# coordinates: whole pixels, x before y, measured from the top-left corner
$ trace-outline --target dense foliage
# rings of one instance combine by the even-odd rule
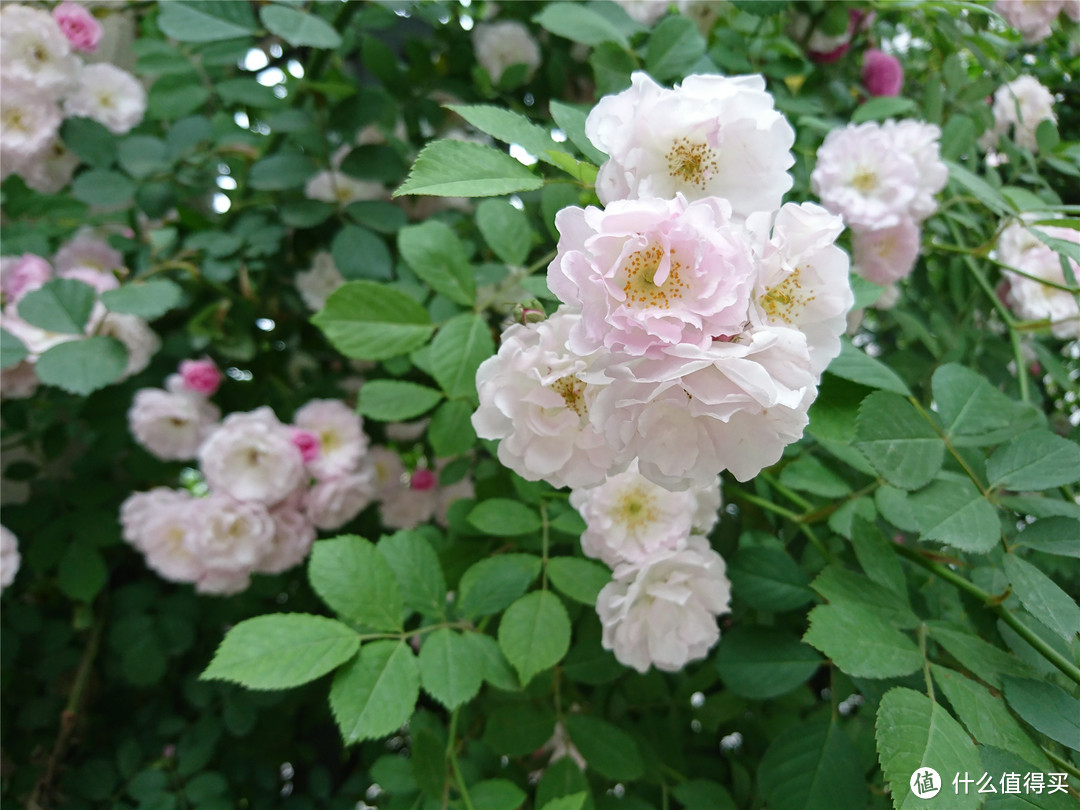
[[[1075,3],[868,2],[226,2],[98,4],[3,4],[2,41],[3,465],[2,797],[29,807],[607,809],[1072,808],[1080,795],[1080,316],[1080,30]],[[715,382],[690,383],[686,366],[654,372],[661,388],[614,402],[581,392],[672,355],[664,328],[615,313],[568,332],[566,307],[589,309],[602,238],[623,239],[617,217],[684,222],[727,273],[744,272],[732,304],[668,341],[696,371],[749,349],[755,329],[816,334],[782,373],[762,359],[775,400],[710,411],[701,434],[652,433],[640,412],[664,397],[705,402]],[[737,148],[744,198],[713,189],[671,202],[713,153],[683,151],[666,190],[646,177],[647,132],[704,110],[732,86],[711,77],[760,74],[762,89],[742,87],[761,126]],[[629,467],[673,534],[630,550],[596,522],[640,507],[590,489]],[[664,573],[631,620],[612,607],[652,555],[677,554],[690,575]],[[818,240],[791,277],[823,266],[811,296],[760,269],[813,228]],[[554,367],[481,365],[531,340],[588,364],[535,384]],[[609,112],[634,116],[639,97],[673,105],[600,131],[589,114],[603,96]],[[576,415],[569,432],[520,436],[553,407]],[[941,776],[937,799],[919,799],[912,775],[929,766]],[[662,653],[619,625],[680,643]],[[653,292],[657,263],[625,282]],[[692,639],[676,605],[699,605]],[[842,177],[861,149],[875,169]],[[813,225],[783,226],[779,211],[801,211]],[[753,157],[775,148],[788,165]],[[817,322],[798,314],[833,305]]]

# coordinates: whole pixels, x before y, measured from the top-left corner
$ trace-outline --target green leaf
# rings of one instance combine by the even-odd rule
[[[1032,564],[1013,553],[1004,555],[1004,570],[1014,593],[1029,612],[1068,642],[1072,642],[1080,629],[1080,607],[1053,580]]]
[[[360,388],[357,412],[363,416],[377,421],[392,422],[411,420],[427,412],[443,399],[442,393],[434,389],[411,382],[395,380],[370,380]]]
[[[758,781],[769,810],[833,810],[865,806],[869,798],[858,755],[850,740],[837,723],[826,720],[814,720],[788,728],[772,742],[762,758],[758,771]]]
[[[467,453],[474,445],[477,438],[471,422],[473,407],[463,400],[452,400],[442,404],[433,416],[428,427],[428,440],[437,458],[443,458]]]
[[[162,140],[151,136],[136,135],[125,138],[119,146],[118,157],[121,167],[130,175],[135,178],[144,178],[151,174],[164,170],[169,164],[167,144]]]
[[[919,521],[912,504],[910,494],[903,490],[887,485],[881,485],[874,494],[874,503],[879,513],[894,526],[903,530],[917,532],[920,527]]]
[[[151,86],[148,97],[147,116],[152,119],[173,121],[195,113],[209,100],[211,93],[201,82],[197,74],[191,72],[163,75]]]
[[[851,123],[861,123],[869,121],[876,121],[908,115],[917,111],[917,104],[910,99],[898,97],[877,97],[869,100],[857,107],[851,117]]]
[[[60,560],[57,575],[57,584],[62,592],[72,600],[91,602],[106,584],[108,577],[105,561],[100,551],[88,543],[76,541],[70,545]]]
[[[4,329],[0,329],[0,369],[6,369],[18,364],[29,355],[29,351],[19,339]]]
[[[482,663],[474,653],[474,649],[460,634],[445,627],[431,633],[424,641],[419,654],[419,664],[421,683],[424,689],[443,705],[452,710],[472,699],[479,691],[482,681]]]
[[[552,99],[549,103],[549,109],[555,122],[565,133],[567,137],[581,152],[587,159],[598,165],[607,160],[607,155],[594,146],[585,134],[585,126],[588,113],[584,110]]]
[[[503,554],[479,561],[470,567],[461,578],[458,589],[459,593],[458,608],[460,615],[467,618],[476,618],[501,611],[521,596],[541,572],[541,560],[537,557],[525,554]]]
[[[541,519],[534,509],[518,501],[502,498],[492,498],[477,504],[470,512],[467,518],[472,525],[485,534],[500,536],[514,536],[539,531],[541,527]]]
[[[909,501],[921,528],[921,539],[937,541],[959,549],[976,553],[986,553],[994,548],[1000,537],[1001,529],[996,510],[967,478],[943,478],[933,482],[930,486],[910,496]]]
[[[376,547],[377,552],[386,560],[398,584],[402,599],[406,607],[413,609],[428,617],[439,618],[445,614],[446,598],[446,585],[439,559],[428,540],[416,531],[399,531],[393,535],[381,538]]]
[[[386,285],[367,281],[347,282],[331,294],[325,307],[312,319],[339,351],[354,359],[381,360],[407,353],[424,345],[434,329],[427,311],[411,297]]]
[[[854,608],[871,613],[900,629],[913,629],[919,625],[919,619],[911,610],[904,598],[896,591],[881,588],[879,584],[868,578],[847,570],[837,565],[830,565],[824,569],[810,586],[831,604],[842,605],[845,609]]]
[[[389,280],[393,278],[393,260],[384,240],[365,228],[347,224],[335,236],[331,244],[331,252],[336,266],[346,280]]]
[[[612,780],[621,781],[631,781],[641,778],[644,773],[644,763],[634,739],[620,728],[602,719],[581,714],[568,714],[564,722],[571,741],[578,749],[588,764],[589,768]]]
[[[649,39],[646,54],[646,67],[650,75],[659,82],[679,79],[691,72],[694,65],[706,52],[706,43],[694,21],[684,16],[668,16],[654,28]]]
[[[1075,810],[1075,798],[1066,793],[1058,792],[1053,794],[1028,792],[1017,794],[997,794],[988,796],[983,810]],[[1022,790],[1026,774],[1032,770],[1026,761],[1011,753],[989,745],[983,745],[978,748],[984,772],[995,775],[1013,774],[1019,777]],[[999,775],[997,785],[1000,790],[1001,783]]]
[[[639,64],[632,53],[612,42],[605,42],[596,47],[590,55],[588,61],[593,73],[598,95],[605,95],[617,93],[631,86],[631,73],[638,68]]]
[[[95,169],[80,174],[72,183],[71,192],[76,199],[89,205],[110,208],[117,207],[130,203],[135,191],[135,184],[128,178],[119,172],[103,169]]]
[[[869,578],[898,596],[907,604],[907,579],[897,554],[892,547],[892,542],[885,537],[877,527],[857,514],[852,521],[851,542],[858,562]]]
[[[877,391],[862,401],[856,423],[855,444],[871,464],[890,484],[905,489],[913,490],[924,486],[931,481],[940,469],[945,456],[945,446],[931,423],[907,400],[891,392]]]
[[[319,17],[282,5],[266,5],[260,9],[260,19],[269,32],[281,38],[294,47],[310,47],[332,49],[340,46],[342,39],[332,25]]]
[[[500,260],[511,266],[522,266],[531,251],[533,232],[524,213],[509,203],[502,200],[486,199],[477,206],[476,215],[477,224],[485,240]]]
[[[1080,716],[1078,716],[1076,699],[1055,684],[1045,681],[1016,678],[1006,676],[1003,680],[1005,698],[1009,705],[1023,720],[1042,734],[1076,751],[1080,751]]]
[[[469,307],[475,302],[475,280],[464,248],[458,236],[446,225],[433,219],[423,223],[403,228],[398,235],[398,247],[402,256],[416,275],[433,289],[456,303]]]
[[[1046,553],[1080,558],[1080,523],[1077,519],[1058,516],[1045,518],[1030,525],[1015,537],[1014,544]]]
[[[496,352],[490,329],[484,319],[474,313],[464,313],[453,318],[441,327],[431,345],[432,373],[448,397],[463,399],[477,403],[476,376],[477,370],[482,362]]]
[[[257,190],[278,191],[299,187],[316,172],[317,166],[310,158],[297,152],[280,152],[264,158],[252,165],[248,180],[250,187]]]
[[[478,144],[449,140],[439,140],[428,144],[417,157],[408,178],[394,193],[395,197],[408,194],[460,197],[499,196],[516,192],[536,190],[543,186],[543,180],[512,157],[496,149]]]
[[[611,573],[608,568],[592,561],[569,557],[559,557],[548,560],[547,573],[553,585],[561,592],[570,598],[587,605],[595,605],[600,590],[611,581]]]
[[[828,498],[840,498],[852,493],[850,485],[816,458],[808,454],[804,454],[784,468],[780,476],[780,483],[787,487]]]
[[[504,691],[520,691],[521,687],[517,675],[510,666],[494,638],[480,633],[465,633],[462,638],[472,650],[472,654],[479,663],[484,680],[493,686]]]
[[[1039,747],[1035,744],[1008,710],[1003,699],[992,695],[986,688],[954,671],[937,665],[932,665],[931,670],[935,681],[948,700],[957,716],[980,745],[991,745],[1013,752],[1044,771],[1052,770],[1051,764]]]
[[[814,594],[808,586],[810,578],[796,562],[782,550],[763,547],[747,547],[739,550],[730,562],[728,573],[736,597],[756,609],[769,612],[782,612],[798,608],[813,600]]]
[[[809,614],[810,627],[802,639],[827,655],[844,673],[854,677],[881,678],[900,677],[916,671],[922,666],[923,658],[913,641],[876,615],[867,612],[859,605],[841,604],[815,607]]]
[[[834,375],[869,387],[893,392],[902,396],[911,396],[911,392],[903,381],[891,368],[854,347],[849,340],[845,339],[841,341],[841,354],[831,362],[826,371]]]
[[[474,807],[490,810],[518,810],[527,798],[527,794],[513,783],[506,779],[492,779],[474,785],[468,788],[471,801]]]
[[[74,394],[86,395],[118,380],[127,366],[128,356],[126,346],[113,337],[96,336],[62,343],[49,349],[40,356],[35,364],[34,369],[42,383],[55,386]]]
[[[177,307],[183,299],[183,290],[175,283],[166,279],[131,282],[113,290],[109,290],[101,294],[101,300],[105,307],[112,312],[135,315],[148,320],[152,320]]]
[[[365,644],[356,658],[336,674],[329,695],[331,709],[346,744],[388,736],[406,723],[412,714],[418,698],[420,677],[418,663],[407,643],[403,641],[379,640]]]
[[[584,810],[589,794],[586,792],[578,792],[556,798],[544,804],[542,810]]]
[[[1034,674],[1030,667],[1022,660],[1004,651],[998,647],[961,628],[942,622],[931,621],[927,623],[931,638],[939,644],[962,665],[990,685],[1000,690],[1003,684],[1003,676],[1027,677]]]
[[[377,553],[375,546],[365,539],[354,535],[345,535],[315,543],[309,560],[308,571],[313,589],[329,607],[344,618],[382,631],[401,631],[403,604],[399,588],[392,569],[383,556]]]
[[[449,109],[458,114],[474,127],[505,143],[519,145],[527,152],[541,160],[555,165],[552,159],[544,154],[549,151],[565,153],[567,148],[553,140],[547,130],[531,122],[523,115],[501,107],[486,105],[447,105]]]
[[[688,810],[737,810],[737,806],[726,788],[717,783],[703,779],[690,779],[673,787],[670,793]]]
[[[613,42],[626,49],[629,44],[627,38],[619,28],[605,17],[590,8],[570,2],[554,2],[548,4],[541,12],[533,17],[532,20],[551,33],[582,44],[593,46],[606,42]]]
[[[46,282],[43,286],[24,295],[17,303],[17,311],[20,318],[32,325],[49,332],[82,335],[97,297],[96,291],[89,284],[72,279],[57,278]]]
[[[981,446],[995,444],[1027,428],[1038,424],[1042,418],[1035,406],[1017,404],[993,386],[982,376],[958,364],[950,363],[937,368],[932,378],[933,395],[948,440],[955,446]]]
[[[1000,216],[1005,216],[1011,213],[1011,206],[998,190],[992,187],[984,180],[953,161],[945,160],[945,163],[949,170],[949,180],[974,195],[983,205]]]
[[[755,700],[762,700],[786,694],[807,681],[823,663],[818,653],[787,632],[775,628],[756,626],[739,626],[723,634],[714,660],[722,682],[726,687],[739,696]]]
[[[875,736],[882,768],[892,794],[895,810],[921,810],[928,805],[913,794],[910,784],[911,776],[920,768],[933,768],[941,774],[970,772],[974,774],[981,773],[979,755],[969,736],[941,705],[912,689],[897,687],[884,694],[878,710]],[[969,794],[948,795],[949,810],[975,810],[982,802],[982,797],[973,791]]]
[[[296,613],[263,615],[243,621],[228,631],[207,668],[201,675],[201,680],[222,680],[240,684],[251,689],[271,690],[292,688],[319,678],[352,658],[360,647],[359,635],[348,626],[326,617]]]
[[[219,98],[227,104],[236,104],[259,108],[275,108],[283,102],[274,95],[272,88],[259,84],[255,77],[224,80],[215,84],[215,90]],[[274,129],[273,124],[277,121],[272,121],[270,126]]]
[[[60,132],[63,142],[81,161],[97,168],[108,168],[117,157],[117,138],[101,124],[88,118],[73,117],[64,120]],[[189,70],[190,66],[184,59],[184,71]]]
[[[568,652],[571,633],[570,622],[564,606],[558,597],[546,591],[534,591],[515,601],[506,611],[501,620],[498,631],[499,645],[508,661],[517,671],[522,684],[527,684],[534,675],[557,664]]]
[[[208,42],[235,38],[255,33],[256,23],[250,5],[223,0],[201,0],[197,2],[176,1],[162,5],[158,19],[158,26],[162,33],[171,38],[183,42]]]
[[[1026,432],[995,450],[987,461],[987,476],[992,487],[1019,491],[1048,489],[1054,487],[1068,485],[1080,480],[1080,446],[1045,429],[1039,429]]]

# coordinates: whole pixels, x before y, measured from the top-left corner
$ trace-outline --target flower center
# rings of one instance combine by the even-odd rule
[[[792,325],[793,319],[806,305],[815,300],[816,296],[803,294],[800,278],[801,269],[797,269],[780,283],[769,289],[761,299],[761,303],[770,321],[780,320]]]
[[[864,167],[860,167],[855,173],[852,179],[852,186],[858,191],[865,194],[874,190],[878,184],[878,180],[875,170]]]
[[[667,163],[670,177],[704,190],[706,182],[719,170],[715,151],[703,143],[695,143],[684,137],[676,140],[666,156]]]
[[[615,517],[628,528],[639,528],[657,520],[657,513],[655,499],[642,486],[632,486],[621,494],[615,504]]]
[[[341,443],[337,434],[332,430],[327,430],[319,432],[318,437],[322,451],[329,452],[337,448]]]
[[[567,408],[572,409],[580,418],[586,415],[586,405],[584,399],[585,382],[573,376],[564,376],[550,385],[551,390],[557,393],[563,398]]]
[[[645,249],[632,254],[623,269],[626,277],[623,288],[627,303],[632,306],[637,305],[670,309],[672,302],[682,298],[687,285],[679,276],[684,267],[676,260],[675,249],[669,251],[670,268],[666,277],[657,284],[656,275],[664,257],[663,249],[657,245],[651,245]]]

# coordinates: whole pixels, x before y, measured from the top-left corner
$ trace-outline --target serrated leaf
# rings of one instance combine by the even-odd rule
[[[504,554],[479,561],[470,567],[461,578],[459,585],[458,611],[463,617],[474,618],[498,612],[519,598],[541,572],[541,558],[525,554]]]
[[[475,299],[475,281],[464,247],[455,233],[446,225],[438,221],[430,220],[421,224],[405,227],[398,233],[398,247],[402,256],[417,276],[437,292],[464,306],[471,306]]]
[[[534,675],[557,664],[565,655],[569,648],[571,632],[570,622],[565,608],[558,597],[546,591],[534,591],[515,601],[506,611],[499,625],[498,636],[499,645],[508,661],[516,670],[522,683],[527,685]]]
[[[809,614],[809,628],[802,639],[828,656],[845,673],[853,677],[882,678],[900,677],[916,671],[922,666],[923,658],[913,641],[882,619],[860,607],[841,604],[816,606]]]
[[[1033,792],[989,795],[983,810],[1075,810],[1075,798],[1067,793],[1062,792],[1037,794]],[[984,773],[996,775],[1012,774],[1019,777],[1020,783],[1019,787],[1023,788],[1025,776],[1032,770],[1026,761],[1012,753],[989,745],[982,745],[978,748]],[[997,787],[1001,789],[1001,775],[997,781]]]
[[[881,485],[874,494],[874,503],[879,513],[889,522],[901,530],[918,532],[920,527],[919,520],[911,501],[910,494],[904,490],[887,485]]]
[[[502,652],[494,638],[480,633],[465,633],[462,638],[472,650],[473,655],[479,663],[484,680],[493,686],[504,691],[520,691],[521,685],[517,676]]]
[[[932,621],[927,623],[931,638],[938,643],[957,661],[988,684],[1000,690],[1003,683],[1003,676],[1027,677],[1034,674],[1030,667],[1021,659],[961,628],[942,622]]]
[[[446,583],[438,557],[428,540],[416,531],[399,531],[393,535],[381,538],[376,547],[377,552],[385,559],[392,570],[399,587],[402,599],[406,606],[426,616],[437,618],[444,616],[446,601]]]
[[[313,317],[312,322],[320,328],[339,351],[354,359],[381,360],[407,353],[424,345],[435,328],[426,310],[408,295],[382,284],[366,281],[347,282],[332,293],[323,309]]]
[[[604,566],[588,560],[568,557],[557,557],[548,561],[547,574],[553,585],[562,593],[574,600],[589,605],[595,605],[600,590],[611,581],[611,571]]]
[[[607,160],[607,155],[594,146],[585,134],[585,126],[588,112],[579,108],[552,99],[549,103],[549,109],[555,122],[565,133],[567,137],[581,152],[587,159],[598,165]]]
[[[335,236],[331,244],[331,254],[338,269],[346,280],[390,280],[394,276],[392,256],[383,239],[365,228],[347,224]]]
[[[443,393],[429,387],[406,381],[392,380],[371,380],[362,386],[359,393],[357,412],[363,416],[377,421],[396,422],[411,420],[427,412],[443,399]]]
[[[5,329],[0,329],[0,369],[6,369],[18,364],[29,355],[29,351],[21,341]]]
[[[865,386],[889,391],[902,396],[911,396],[910,390],[900,377],[885,364],[867,355],[852,345],[849,340],[845,339],[841,341],[841,352],[828,366],[827,371],[834,375]]]
[[[922,810],[928,805],[912,793],[910,782],[912,775],[921,768],[933,768],[941,774],[970,772],[981,773],[978,753],[966,732],[941,705],[912,689],[897,687],[884,694],[878,710],[875,735],[883,772],[890,787],[895,810]],[[982,802],[982,796],[973,791],[969,794],[948,795],[949,810],[975,810]]]
[[[623,32],[604,16],[589,8],[570,2],[554,2],[548,4],[541,12],[533,17],[533,21],[552,33],[582,44],[594,46],[604,42],[616,43],[624,48],[628,48],[628,41]]]
[[[431,345],[432,372],[436,380],[449,398],[467,400],[475,404],[477,400],[476,373],[481,363],[495,353],[495,345],[489,327],[483,318],[473,313],[463,313],[451,319],[440,328]]]
[[[691,71],[694,64],[706,53],[706,43],[695,22],[687,17],[675,15],[665,18],[652,30],[646,52],[646,68],[651,76],[661,82],[681,78]]]
[[[527,258],[532,246],[533,232],[524,213],[504,200],[485,199],[477,206],[476,215],[477,226],[488,245],[500,260],[511,266],[522,266]]]
[[[448,105],[448,109],[458,114],[474,127],[499,140],[509,144],[518,144],[527,152],[546,162],[554,164],[552,159],[544,153],[550,151],[566,153],[566,148],[552,139],[549,132],[519,113],[500,107],[489,105]]]
[[[1015,554],[1006,554],[1003,561],[1005,573],[1014,593],[1029,612],[1068,642],[1072,642],[1080,628],[1080,607],[1054,581],[1035,566]]]
[[[428,427],[428,440],[436,457],[443,458],[467,453],[474,445],[477,437],[471,422],[473,406],[462,400],[452,400],[442,404],[433,416]]]
[[[133,282],[101,294],[101,302],[112,312],[135,315],[148,320],[153,320],[181,304],[184,291],[174,282],[164,279],[156,279],[143,282]]]
[[[1077,712],[1077,700],[1055,684],[1049,682],[1005,676],[1003,680],[1005,698],[1011,708],[1027,723],[1044,735],[1076,751],[1080,751],[1080,716]]]
[[[477,658],[473,649],[460,633],[446,628],[433,631],[424,641],[419,654],[419,664],[421,683],[425,691],[449,709],[454,709],[473,698],[479,691],[482,681],[482,662]]]
[[[790,488],[829,498],[838,498],[846,496],[852,492],[850,485],[816,458],[808,454],[804,454],[785,467],[781,473],[780,483]]]
[[[556,798],[544,804],[542,810],[584,810],[588,796],[588,792],[577,792]]]
[[[782,612],[795,609],[813,600],[813,591],[808,587],[810,578],[796,562],[782,550],[762,547],[748,547],[739,550],[728,566],[728,575],[732,582],[734,596],[756,609],[771,612]]]
[[[758,782],[770,810],[834,810],[866,805],[868,794],[855,748],[836,722],[814,720],[789,728],[773,741],[762,758],[758,771]]]
[[[251,689],[287,689],[309,682],[324,675],[352,658],[360,646],[359,635],[345,624],[325,617],[298,613],[264,615],[240,622],[227,633],[206,670],[200,676],[202,680],[224,680],[240,684]]]
[[[956,446],[979,446],[995,444],[1041,421],[1041,414],[1032,406],[1016,403],[999,391],[980,375],[958,364],[950,363],[937,368],[932,378],[933,397],[941,417],[946,437]]]
[[[407,179],[394,193],[395,197],[408,194],[459,197],[475,197],[498,196],[517,192],[535,190],[543,187],[543,180],[509,155],[488,146],[451,140],[440,140],[428,144],[417,157]]]
[[[1000,538],[1000,523],[993,505],[965,478],[942,478],[909,497],[910,503],[920,525],[922,540],[933,540],[975,553],[985,553],[994,548]]]
[[[837,604],[873,613],[899,629],[915,629],[920,621],[897,591],[882,589],[880,585],[868,578],[842,568],[838,565],[828,565],[810,585],[831,604]]]
[[[399,588],[392,569],[383,556],[377,553],[375,546],[364,538],[353,535],[344,535],[336,538],[315,542],[308,564],[309,579],[314,590],[329,607],[344,618],[378,630],[398,631],[402,629],[403,604]]]
[[[907,580],[902,566],[890,542],[875,525],[857,515],[852,520],[851,542],[859,564],[870,579],[898,595],[907,605]]]
[[[1046,553],[1080,558],[1080,520],[1058,516],[1041,519],[1028,526],[1016,536],[1013,542],[1017,545],[1022,546]]]
[[[34,370],[41,382],[55,386],[74,394],[86,395],[117,381],[123,373],[128,363],[128,353],[124,344],[112,337],[97,336],[89,338],[65,342],[52,347],[42,354],[35,363]]]
[[[255,19],[250,6],[228,1],[199,0],[200,2],[182,2],[178,0],[163,5],[158,18],[158,28],[167,36],[182,42],[208,42],[235,38],[255,33],[256,28]]]
[[[1080,480],[1080,446],[1045,429],[1037,429],[1022,434],[994,451],[987,462],[987,476],[992,487],[1021,491],[1030,490],[1040,490],[1071,484]]]
[[[929,483],[940,469],[945,455],[945,446],[934,428],[909,401],[891,392],[878,391],[865,398],[860,406],[855,431],[855,446],[864,454],[875,470],[891,484],[904,489],[917,489]]]
[[[587,763],[587,767],[612,780],[630,781],[640,778],[644,773],[644,763],[634,739],[622,729],[602,719],[580,714],[568,714],[564,722],[571,741],[578,749]]]
[[[740,626],[723,634],[714,660],[722,682],[726,687],[739,696],[756,700],[762,700],[786,694],[807,681],[823,663],[818,653],[787,632],[774,628],[755,626]]]
[[[82,334],[97,297],[93,287],[81,281],[60,278],[48,281],[43,286],[24,295],[17,303],[17,313],[20,318],[30,324],[46,331],[64,334]]]
[[[249,185],[255,190],[278,191],[298,187],[316,172],[317,166],[309,157],[297,152],[280,152],[264,158],[253,164],[249,173]]]
[[[346,744],[388,736],[409,720],[419,696],[419,669],[416,658],[405,641],[380,640],[365,644],[356,658],[337,673],[332,684],[329,698],[332,711]]]
[[[521,502],[503,498],[492,498],[477,504],[466,517],[469,522],[482,533],[499,536],[514,536],[539,531],[542,525],[540,517],[533,508]]]
[[[338,48],[342,41],[341,37],[331,24],[317,16],[282,5],[266,5],[260,9],[260,18],[270,33],[277,35],[294,47]]]
[[[470,799],[474,807],[490,810],[517,810],[525,801],[528,795],[512,782],[506,779],[491,779],[474,785],[469,788]]]

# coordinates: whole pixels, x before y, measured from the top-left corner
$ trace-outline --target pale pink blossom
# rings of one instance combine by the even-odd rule
[[[875,230],[856,230],[852,235],[853,270],[862,277],[878,285],[886,286],[907,277],[915,266],[920,248],[921,229],[911,219],[904,219],[896,226]]]
[[[7,2],[0,13],[0,73],[7,79],[16,79],[28,83],[42,99],[55,100],[63,95],[70,88],[79,63],[71,53],[71,45],[58,24],[49,13],[43,10]],[[9,91],[5,84],[4,95]]]
[[[189,393],[176,393],[159,389],[145,388],[136,392],[132,405],[128,412],[129,429],[140,445],[159,458],[167,460],[186,460],[195,458],[202,443],[214,429],[220,416],[219,410],[203,398]]]
[[[116,276],[111,273],[102,272],[94,268],[86,267],[75,267],[60,272],[58,275],[62,278],[77,280],[90,286],[100,293],[119,288],[119,281]]]
[[[18,541],[15,535],[7,528],[0,524],[0,590],[5,589],[11,585],[20,568],[21,560],[18,547]]]
[[[383,500],[402,487],[405,476],[404,466],[398,453],[385,446],[373,446],[365,457],[365,465],[371,469],[378,500]]]
[[[149,491],[132,493],[121,506],[120,519],[124,539],[144,556],[147,566],[167,580],[178,582],[194,582],[203,571],[203,565],[191,545],[201,501],[194,499],[188,491],[159,487]]]
[[[602,588],[597,601],[597,610],[603,627],[602,646],[612,651],[620,662],[643,673],[652,666],[665,671],[678,671],[691,661],[703,658],[719,639],[718,616],[729,611],[731,591],[724,560],[701,537],[692,537],[684,548],[659,550],[639,566],[623,565],[616,569],[613,581]]]
[[[941,130],[935,125],[916,120],[907,119],[898,121],[888,120],[881,126],[891,140],[896,151],[903,154],[914,163],[916,169],[917,185],[915,197],[908,209],[909,216],[919,223],[934,213],[938,207],[935,196],[943,190],[948,180],[948,169],[940,157]]]
[[[78,76],[78,85],[74,92],[65,99],[64,108],[67,115],[87,117],[99,122],[114,134],[124,134],[140,123],[146,110],[147,94],[141,83],[131,74],[110,64],[84,65]]]
[[[512,19],[493,23],[479,23],[473,31],[473,44],[477,61],[489,75],[493,83],[498,83],[507,69],[512,66],[521,64],[526,66],[525,80],[530,79],[541,62],[541,53],[536,41],[523,24]]]
[[[0,399],[25,399],[31,397],[37,391],[40,381],[34,369],[34,364],[27,360],[23,360],[16,364],[0,371]]]
[[[723,505],[723,501],[720,476],[716,476],[710,483],[693,486],[689,491],[694,496],[695,504],[692,520],[692,527],[694,532],[707,535],[719,520],[719,512]]]
[[[330,253],[326,251],[319,251],[313,258],[313,265],[309,270],[298,273],[295,279],[295,286],[305,304],[313,311],[321,310],[332,293],[345,283],[345,279],[338,270]]]
[[[58,272],[62,272],[76,268],[90,268],[106,274],[113,275],[124,268],[123,254],[112,247],[103,239],[97,237],[87,230],[83,230],[58,249],[54,257],[54,263]]]
[[[904,83],[904,72],[900,61],[894,56],[872,47],[863,53],[862,74],[862,82],[869,95],[877,97],[891,97],[899,95]]]
[[[44,159],[44,150],[54,141],[63,117],[59,107],[54,100],[27,81],[4,75],[0,80],[0,157],[5,165],[5,174],[10,167],[20,174],[31,174],[39,169],[37,164]]]
[[[254,501],[241,501],[222,493],[213,493],[197,501],[196,520],[189,547],[207,572],[251,572],[272,546],[276,527],[265,505]]]
[[[1004,85],[995,91],[993,103],[994,127],[985,134],[979,142],[986,149],[992,148],[1001,136],[1010,136],[1017,145],[1037,153],[1038,145],[1036,134],[1039,124],[1046,120],[1056,123],[1057,118],[1053,108],[1055,101],[1053,94],[1034,77],[1029,75],[1022,75],[1012,82]]]
[[[368,439],[362,428],[362,419],[355,411],[340,400],[312,400],[295,412],[293,423],[296,427],[313,433],[319,439],[319,453],[307,466],[315,477],[320,479],[339,476],[354,471],[368,446]]]
[[[744,217],[757,210],[775,210],[793,182],[787,171],[793,164],[794,131],[782,114],[777,111],[760,75],[739,76],[693,75],[671,90],[662,87],[642,72],[634,72],[628,90],[602,98],[587,117],[586,132],[591,142],[610,157],[601,167],[595,189],[603,204],[619,199],[652,197],[671,198],[681,191],[689,200],[715,196],[727,199],[736,217]]]
[[[1003,230],[996,246],[997,256],[1002,263],[1036,278],[1029,278],[1005,269],[1002,276],[1008,283],[1005,301],[1019,318],[1027,320],[1049,320],[1052,334],[1061,339],[1080,339],[1080,315],[1075,296],[1067,291],[1041,283],[1040,279],[1060,285],[1067,286],[1059,254],[1035,236],[1023,223],[1014,222]],[[1080,232],[1070,228],[1047,226],[1036,226],[1046,235],[1080,246]],[[1080,279],[1080,264],[1069,259],[1074,276]]]
[[[380,521],[386,528],[402,530],[412,529],[431,520],[434,516],[437,505],[436,492],[432,490],[413,489],[407,485],[403,486],[399,486],[380,497],[379,509]]]
[[[17,302],[26,294],[43,286],[52,276],[52,268],[47,260],[34,254],[26,253],[18,257],[5,257],[0,264],[0,284],[6,302]]]
[[[307,557],[316,538],[315,528],[302,511],[283,504],[271,510],[270,515],[274,525],[274,536],[254,569],[257,573],[272,574],[281,573],[297,565]]]
[[[195,591],[201,594],[228,596],[243,592],[250,586],[251,578],[250,572],[246,570],[234,570],[216,569],[204,571],[195,583]]]
[[[363,469],[357,472],[347,473],[335,478],[326,478],[316,482],[308,492],[305,507],[307,517],[316,527],[326,530],[336,530],[353,519],[375,499],[376,491],[373,473],[368,469]]]
[[[606,209],[566,207],[555,216],[560,235],[558,254],[548,269],[548,288],[566,304],[581,311],[581,316],[570,330],[568,348],[583,356],[603,348],[636,356],[659,356],[670,346],[684,343],[704,347],[717,337],[738,334],[744,327],[755,271],[750,248],[740,229],[732,225],[730,208],[724,200],[711,198],[688,203],[680,193],[675,199],[618,200],[610,203]]]
[[[102,36],[102,28],[89,11],[77,3],[68,0],[53,8],[52,13],[54,19],[75,50],[90,53],[94,52],[97,48]]]
[[[283,500],[307,479],[300,450],[293,443],[289,429],[278,420],[270,408],[264,406],[253,411],[230,414],[202,445],[199,454],[200,469],[212,490],[226,493],[237,499],[255,501],[271,505]]]
[[[996,0],[993,8],[1013,27],[1019,31],[1024,42],[1031,44],[1037,43],[1051,36],[1052,32],[1051,24],[1066,5],[1065,0]],[[1070,11],[1070,18],[1076,12]]]
[[[646,26],[651,26],[667,13],[668,9],[671,4],[670,0],[614,0],[634,20]]]
[[[70,183],[76,169],[80,163],[79,158],[65,146],[60,139],[55,137],[39,150],[19,165],[17,171],[23,178],[29,188],[47,194],[53,194],[61,190]]]
[[[192,392],[207,397],[211,396],[216,392],[222,380],[222,374],[213,360],[205,357],[197,360],[186,359],[180,362],[179,373],[186,388]]]

